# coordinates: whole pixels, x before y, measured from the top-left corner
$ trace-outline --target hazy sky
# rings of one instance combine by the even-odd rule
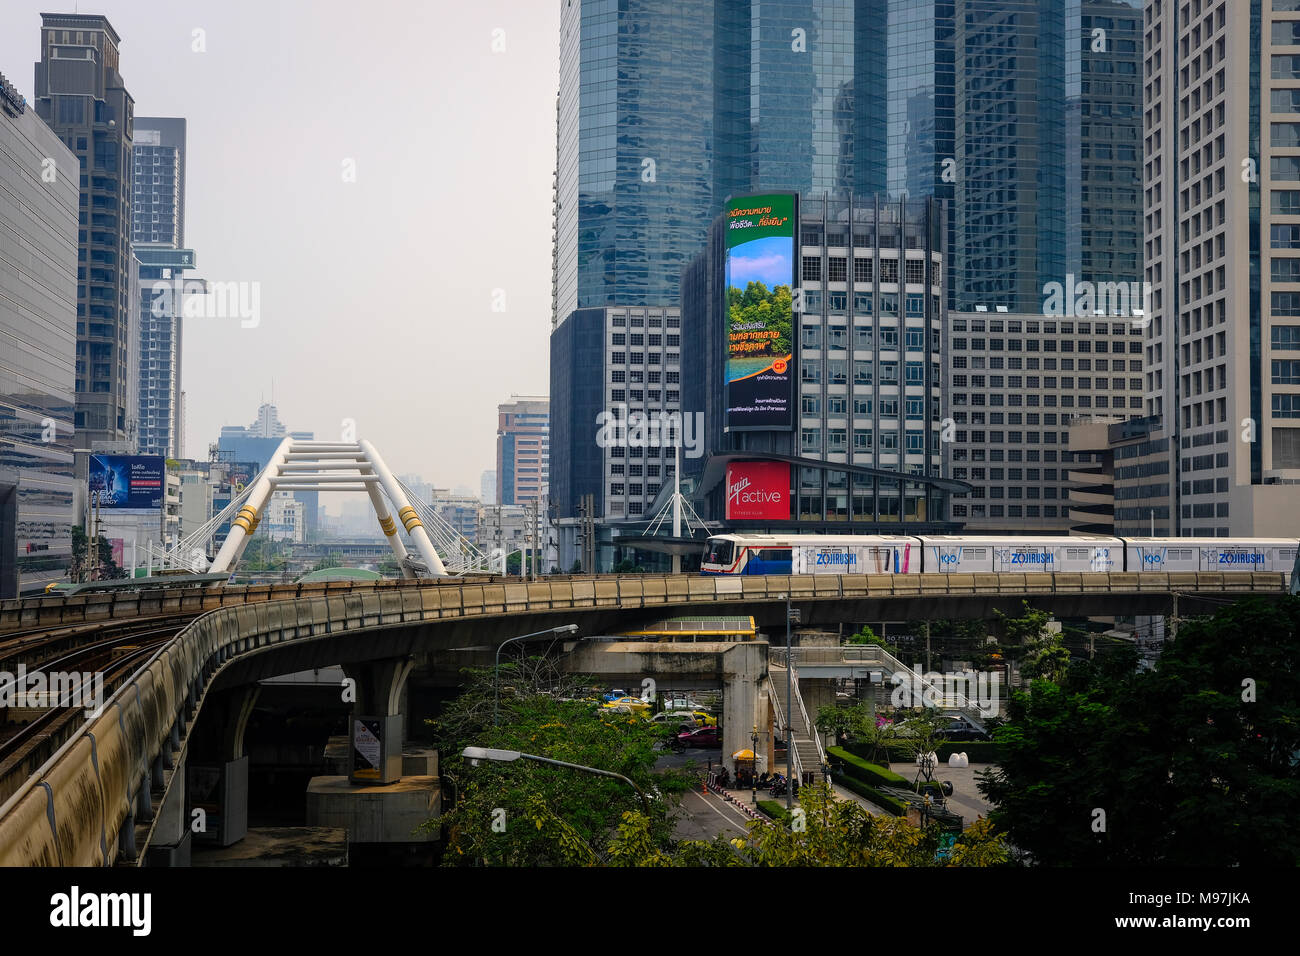
[[[337,438],[343,419],[355,419],[357,437],[371,439],[396,473],[418,473],[439,487],[466,485],[477,491],[481,470],[495,468],[496,407],[513,393],[544,395],[549,389],[550,269],[559,15],[558,0],[370,0],[119,0],[100,3],[5,0],[0,42],[0,69],[31,102],[42,11],[103,13],[121,36],[121,71],[139,116],[176,116],[188,119],[186,245],[197,252],[197,275],[213,281],[260,282],[260,324],[244,329],[237,318],[184,320],[183,386],[187,394],[185,456],[205,458],[222,425],[251,423],[261,400],[273,397],[288,428]],[[344,182],[344,160],[354,161],[355,182]],[[197,29],[205,52],[195,52]]]

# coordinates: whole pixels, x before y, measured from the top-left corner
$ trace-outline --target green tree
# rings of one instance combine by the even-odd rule
[[[92,572],[92,564],[89,559],[89,537],[82,526],[74,526],[72,530],[72,559],[68,572],[71,579],[78,582],[86,582]],[[97,561],[94,565],[94,572],[98,580],[111,580],[125,578],[127,573],[114,561],[111,541],[101,535],[98,540]]]
[[[898,656],[900,652],[898,647],[887,642],[876,634],[869,624],[863,624],[859,631],[846,637],[845,643],[851,645],[874,645],[882,648],[891,655]]]
[[[591,679],[562,674],[541,657],[501,664],[499,722],[494,723],[494,682],[492,669],[468,670],[466,687],[433,724],[444,774],[454,782],[457,804],[438,821],[447,829],[447,865],[588,865],[604,861],[608,843],[625,811],[642,809],[638,793],[622,781],[528,761],[471,765],[460,756],[465,746],[474,745],[520,751],[623,774],[649,794],[660,794],[651,801],[652,835],[658,845],[669,846],[671,834],[666,797],[691,785],[681,772],[653,773],[663,729],[638,716],[602,711],[591,702],[573,698],[583,695]]]
[[[1040,666],[1037,662],[1041,651],[1049,650],[1053,640],[1059,647],[1059,637],[1051,634],[1047,628],[1051,618],[1050,612],[1032,608],[1027,601],[1022,601],[1023,613],[1017,617],[1011,617],[999,610],[994,610],[995,619],[1002,634],[1000,649],[1012,661],[1022,661],[1033,655],[1036,670]],[[1059,655],[1049,654],[1042,664],[1050,673],[1059,659]]]
[[[937,828],[920,829],[897,817],[872,817],[857,801],[836,799],[827,784],[819,783],[800,788],[800,808],[804,811],[798,828],[778,826],[758,821],[750,822],[747,836],[730,841],[740,865],[767,867],[812,866],[942,866],[937,857],[939,840]],[[644,824],[630,813],[611,848],[611,856],[631,865],[736,865],[724,857],[720,842],[682,841],[669,853],[649,845],[642,835]],[[987,821],[979,821],[962,834],[947,865],[968,866],[993,866],[1006,863],[1010,857],[1004,839]]]
[[[817,729],[823,733],[839,735],[845,734],[869,748],[869,762],[879,763],[881,757],[887,758],[889,743],[895,739],[895,730],[892,721],[885,720],[876,714],[868,702],[856,701],[850,704],[838,704],[821,707],[814,722]]]
[[[1004,752],[997,771],[985,773],[978,787],[996,806],[991,819],[1037,862],[1062,865],[1289,866],[1300,864],[1300,833],[1290,820],[1300,792],[1300,670],[1293,665],[1300,653],[1300,597],[1286,597],[1276,602],[1251,597],[1221,610],[1212,617],[1187,621],[1151,672],[1135,672],[1133,653],[1109,655],[1099,662],[1074,662],[1060,684],[1036,680],[1029,693],[1013,693],[1007,723],[995,732]]]

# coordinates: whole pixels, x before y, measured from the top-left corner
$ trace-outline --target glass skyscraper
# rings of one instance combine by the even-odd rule
[[[1069,272],[1079,281],[1134,282],[1141,274],[1139,61],[1142,53],[1139,0],[889,0],[888,186],[892,197],[932,195],[949,201],[950,308],[966,311],[981,307],[1031,313],[1041,310],[1045,283],[1065,283]]]
[[[558,113],[553,327],[575,309],[613,305],[676,305],[681,267],[703,249],[708,225],[728,195],[764,190],[788,190],[844,198],[884,191],[886,119],[878,108],[885,96],[885,0],[704,0],[686,5],[668,0],[561,0],[561,59]]]
[[[1067,195],[1066,270],[1082,282],[1137,282],[1142,278],[1142,152],[1141,129],[1142,0],[1069,0],[1066,6],[1066,93]]]
[[[0,599],[40,590],[49,583],[65,579],[72,555],[72,527],[80,522],[75,503],[78,485],[74,468],[74,412],[75,394],[78,202],[77,157],[26,103],[21,93],[0,74],[0,516]],[[50,167],[58,171],[52,179],[42,175]]]
[[[955,157],[955,97],[954,0],[891,0],[888,6],[888,141],[887,154],[888,188],[891,198],[921,198],[929,194],[948,203],[949,298],[957,286],[954,277],[955,220],[952,214],[956,178]]]
[[[1065,271],[1066,192],[1064,10],[1060,0],[956,0],[954,29],[956,110],[955,137],[955,299],[960,309],[1004,307],[1011,311],[1035,312],[1041,310],[1045,284],[1062,281]]]

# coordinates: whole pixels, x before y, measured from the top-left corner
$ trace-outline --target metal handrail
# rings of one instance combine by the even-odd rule
[[[818,731],[809,717],[804,700],[800,691],[798,681],[798,670],[791,665],[791,661],[787,658],[787,666],[791,668],[791,677],[793,696],[798,702],[799,708],[810,736],[816,746],[819,760],[819,768],[827,765],[826,754]]]
[[[801,777],[803,770],[797,749],[793,746],[793,727],[785,720],[778,693],[774,682],[769,674],[767,678],[769,698],[772,702],[778,726],[787,727],[786,740],[786,745],[792,764],[792,769],[795,774]]]

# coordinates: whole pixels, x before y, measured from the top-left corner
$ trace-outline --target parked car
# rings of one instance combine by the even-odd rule
[[[694,730],[677,734],[675,749],[698,748],[720,748],[722,744],[722,737],[718,727],[714,726],[698,728]]]
[[[980,730],[964,715],[957,713],[946,713],[942,715],[937,733],[940,738],[955,742],[975,740],[989,740],[988,734]],[[898,734],[902,736],[910,736],[911,732],[906,721],[896,724]]]
[[[651,705],[637,698],[625,696],[608,702],[602,705],[602,710],[607,710],[622,713],[648,714]]]
[[[664,711],[649,718],[653,723],[663,726],[672,726],[692,730],[697,729],[701,724],[694,719],[689,712],[682,712]]]

